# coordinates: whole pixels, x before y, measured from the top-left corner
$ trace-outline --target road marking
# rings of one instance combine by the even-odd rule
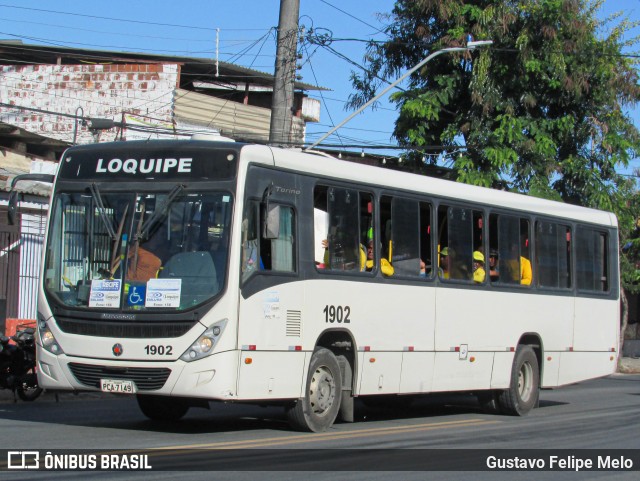
[[[443,429],[455,427],[468,427],[498,423],[499,421],[476,419],[457,421],[451,421],[379,428],[362,429],[350,431],[297,435],[259,439],[253,439],[237,441],[196,444],[151,448],[155,451],[163,451],[191,449],[240,449],[269,447],[294,443],[310,443],[366,437],[374,435],[389,435]]]

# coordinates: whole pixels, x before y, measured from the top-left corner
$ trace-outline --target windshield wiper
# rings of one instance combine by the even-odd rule
[[[159,220],[167,215],[170,206],[176,197],[180,195],[184,190],[186,186],[179,184],[174,187],[168,195],[165,201],[160,208],[155,209],[151,216],[146,221],[139,230],[135,240],[144,239],[147,237],[150,230],[155,224]]]
[[[109,235],[111,240],[115,240],[117,236],[112,224],[107,216],[105,207],[104,206],[101,195],[96,184],[92,183],[89,187],[93,198],[97,206],[100,217]]]

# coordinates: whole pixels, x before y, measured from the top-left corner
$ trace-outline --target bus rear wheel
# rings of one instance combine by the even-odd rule
[[[143,414],[150,419],[158,421],[177,421],[185,415],[189,409],[189,403],[180,398],[176,398],[161,396],[137,395],[138,404]]]
[[[510,387],[498,395],[498,402],[500,409],[504,414],[520,416],[526,415],[530,411],[537,405],[538,401],[540,380],[538,360],[532,348],[527,345],[519,345],[515,355],[512,370]]]
[[[305,389],[305,396],[287,407],[287,417],[292,428],[302,431],[323,432],[332,426],[338,414],[341,404],[342,384],[340,367],[334,354],[327,349],[319,348],[314,351],[311,359]]]

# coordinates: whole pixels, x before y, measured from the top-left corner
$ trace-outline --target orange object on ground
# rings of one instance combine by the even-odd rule
[[[29,327],[36,328],[36,320],[27,319],[7,318],[5,322],[5,336],[10,337],[14,335],[19,328],[25,327]]]

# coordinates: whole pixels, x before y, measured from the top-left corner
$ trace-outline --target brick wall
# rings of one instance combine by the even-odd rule
[[[135,123],[139,125],[171,125],[173,117],[173,96],[179,73],[179,66],[175,64],[128,64],[124,65],[22,65],[0,66],[0,102],[17,106],[75,115],[78,107],[82,107],[81,116],[107,118],[120,122],[125,114],[127,123]],[[75,122],[73,118],[0,106],[0,121],[17,126],[34,133],[63,141],[72,142],[74,136]],[[92,143],[95,139],[86,128],[78,125],[77,143]],[[124,139],[149,138],[149,134],[125,130]],[[116,129],[100,133],[100,141],[113,140],[117,134]]]

